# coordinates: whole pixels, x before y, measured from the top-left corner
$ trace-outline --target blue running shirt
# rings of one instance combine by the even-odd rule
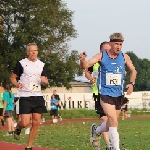
[[[54,104],[58,102],[58,100],[54,98],[50,100],[51,106],[51,110],[57,110],[58,108],[56,104]]]
[[[100,93],[103,95],[107,95],[113,97],[118,97],[122,95],[123,95],[124,78],[125,74],[125,62],[123,52],[122,54],[121,50],[116,58],[110,58],[108,55],[107,51],[103,51],[102,53],[101,64],[101,72],[100,70],[101,76],[99,76],[99,81],[101,81],[100,86],[98,86],[102,88],[98,90],[102,92]]]

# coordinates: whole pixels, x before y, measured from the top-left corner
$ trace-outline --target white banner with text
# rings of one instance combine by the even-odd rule
[[[94,109],[94,101],[92,97],[93,94],[91,93],[58,93],[60,97],[61,101],[61,109],[66,109],[81,108],[90,109]],[[141,109],[143,108],[150,109],[150,91],[145,91],[143,92],[134,92],[130,95],[125,95],[129,100],[129,108],[136,108]],[[50,101],[52,93],[43,93],[45,101],[46,101],[46,105],[48,110],[51,108],[50,105]]]

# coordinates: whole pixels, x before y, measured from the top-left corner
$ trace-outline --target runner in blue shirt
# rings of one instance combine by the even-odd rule
[[[96,126],[94,123],[91,127],[91,136],[90,141],[94,148],[99,147],[97,136],[101,134],[101,133],[105,131],[109,131],[109,136],[114,150],[120,150],[119,139],[119,134],[117,130],[118,126],[118,115],[120,112],[122,101],[122,96],[124,91],[123,87],[124,87],[125,65],[127,66],[130,72],[130,80],[126,87],[127,89],[127,94],[129,94],[130,95],[133,91],[135,81],[137,72],[136,71],[134,66],[128,55],[123,53],[121,50],[123,44],[124,38],[122,34],[120,33],[113,33],[110,37],[110,41],[109,43],[111,47],[111,49],[107,51],[104,51],[95,55],[92,59],[86,61],[85,56],[86,58],[86,53],[84,52],[80,54],[80,64],[81,68],[86,70],[87,69],[92,66],[96,63],[100,61],[101,67],[101,92],[100,103],[103,109],[105,114],[107,115],[108,119],[107,121],[102,123],[101,126]]]

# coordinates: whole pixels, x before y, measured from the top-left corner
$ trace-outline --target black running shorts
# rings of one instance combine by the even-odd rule
[[[3,116],[3,108],[0,108],[0,116]]]
[[[116,109],[116,110],[120,110],[121,108],[122,103],[123,99],[122,96],[117,97],[113,97],[105,95],[101,95],[101,97],[100,97],[103,102],[106,103],[113,105],[115,105]]]
[[[56,110],[50,110],[50,116],[55,116],[53,117],[58,116],[58,109],[54,109]]]
[[[37,113],[41,114],[43,113],[47,113],[47,108],[46,110],[45,102],[43,96],[32,96],[30,97],[20,97],[19,102],[19,114],[26,114]]]
[[[106,114],[104,112],[102,107],[100,103],[100,94],[96,95],[93,93],[93,95],[95,102],[95,109],[97,114],[100,114],[100,118],[104,116],[106,116]]]
[[[12,110],[7,110],[9,111],[5,111],[4,116],[6,118],[10,118],[14,115],[12,115]]]

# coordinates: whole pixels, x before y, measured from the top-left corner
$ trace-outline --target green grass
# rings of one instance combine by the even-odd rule
[[[149,150],[150,148],[150,144],[149,139],[150,131],[149,129],[150,119],[127,119],[122,121],[121,119],[119,122],[119,130],[121,141],[121,147],[124,148],[134,150]]]
[[[89,142],[90,128],[90,127],[93,122],[86,122],[84,125],[81,121],[80,123],[70,123],[60,124],[44,125],[40,126],[38,134],[36,139],[34,142],[34,146],[52,148],[59,148],[62,150],[93,150]],[[150,148],[150,142],[149,138],[150,132],[150,119],[134,119],[130,118],[132,119],[119,120],[119,129],[118,129],[120,136],[120,140],[121,150],[149,150]],[[18,141],[15,140],[11,137],[7,137],[3,136],[8,131],[0,131],[0,141],[3,141],[15,143],[26,144],[28,135],[24,135],[24,130],[22,130],[21,137],[22,138]],[[75,111],[81,111],[83,117],[87,116],[87,118],[92,118],[88,115],[93,111],[89,112],[91,111],[86,112],[85,109],[82,113],[82,110],[74,110],[74,114],[72,109],[61,113],[62,117],[67,111],[69,115],[71,112],[72,114],[70,115],[72,119],[72,116],[76,113],[77,117],[81,118],[79,114]],[[102,138],[101,139],[101,150],[105,149],[104,146],[104,142]],[[47,118],[47,120],[49,116],[45,114]],[[96,121],[97,124],[99,124],[99,121]]]
[[[97,114],[96,115],[95,110],[79,109],[72,109],[68,110],[64,109],[66,110],[59,110],[59,114],[62,116],[63,116],[64,119],[68,119],[79,118],[98,118],[99,116],[99,114]],[[150,110],[144,109],[129,109],[131,110],[131,114],[132,116],[139,115],[150,115]],[[45,119],[48,120],[50,119],[49,112],[45,114],[44,115]]]
[[[96,111],[94,110],[80,109],[72,109],[68,110],[64,109],[66,110],[59,110],[59,114],[65,119],[81,118],[97,118],[100,116],[94,112]],[[43,114],[46,120],[49,120],[50,119],[49,112],[48,110],[48,113],[44,114]]]

